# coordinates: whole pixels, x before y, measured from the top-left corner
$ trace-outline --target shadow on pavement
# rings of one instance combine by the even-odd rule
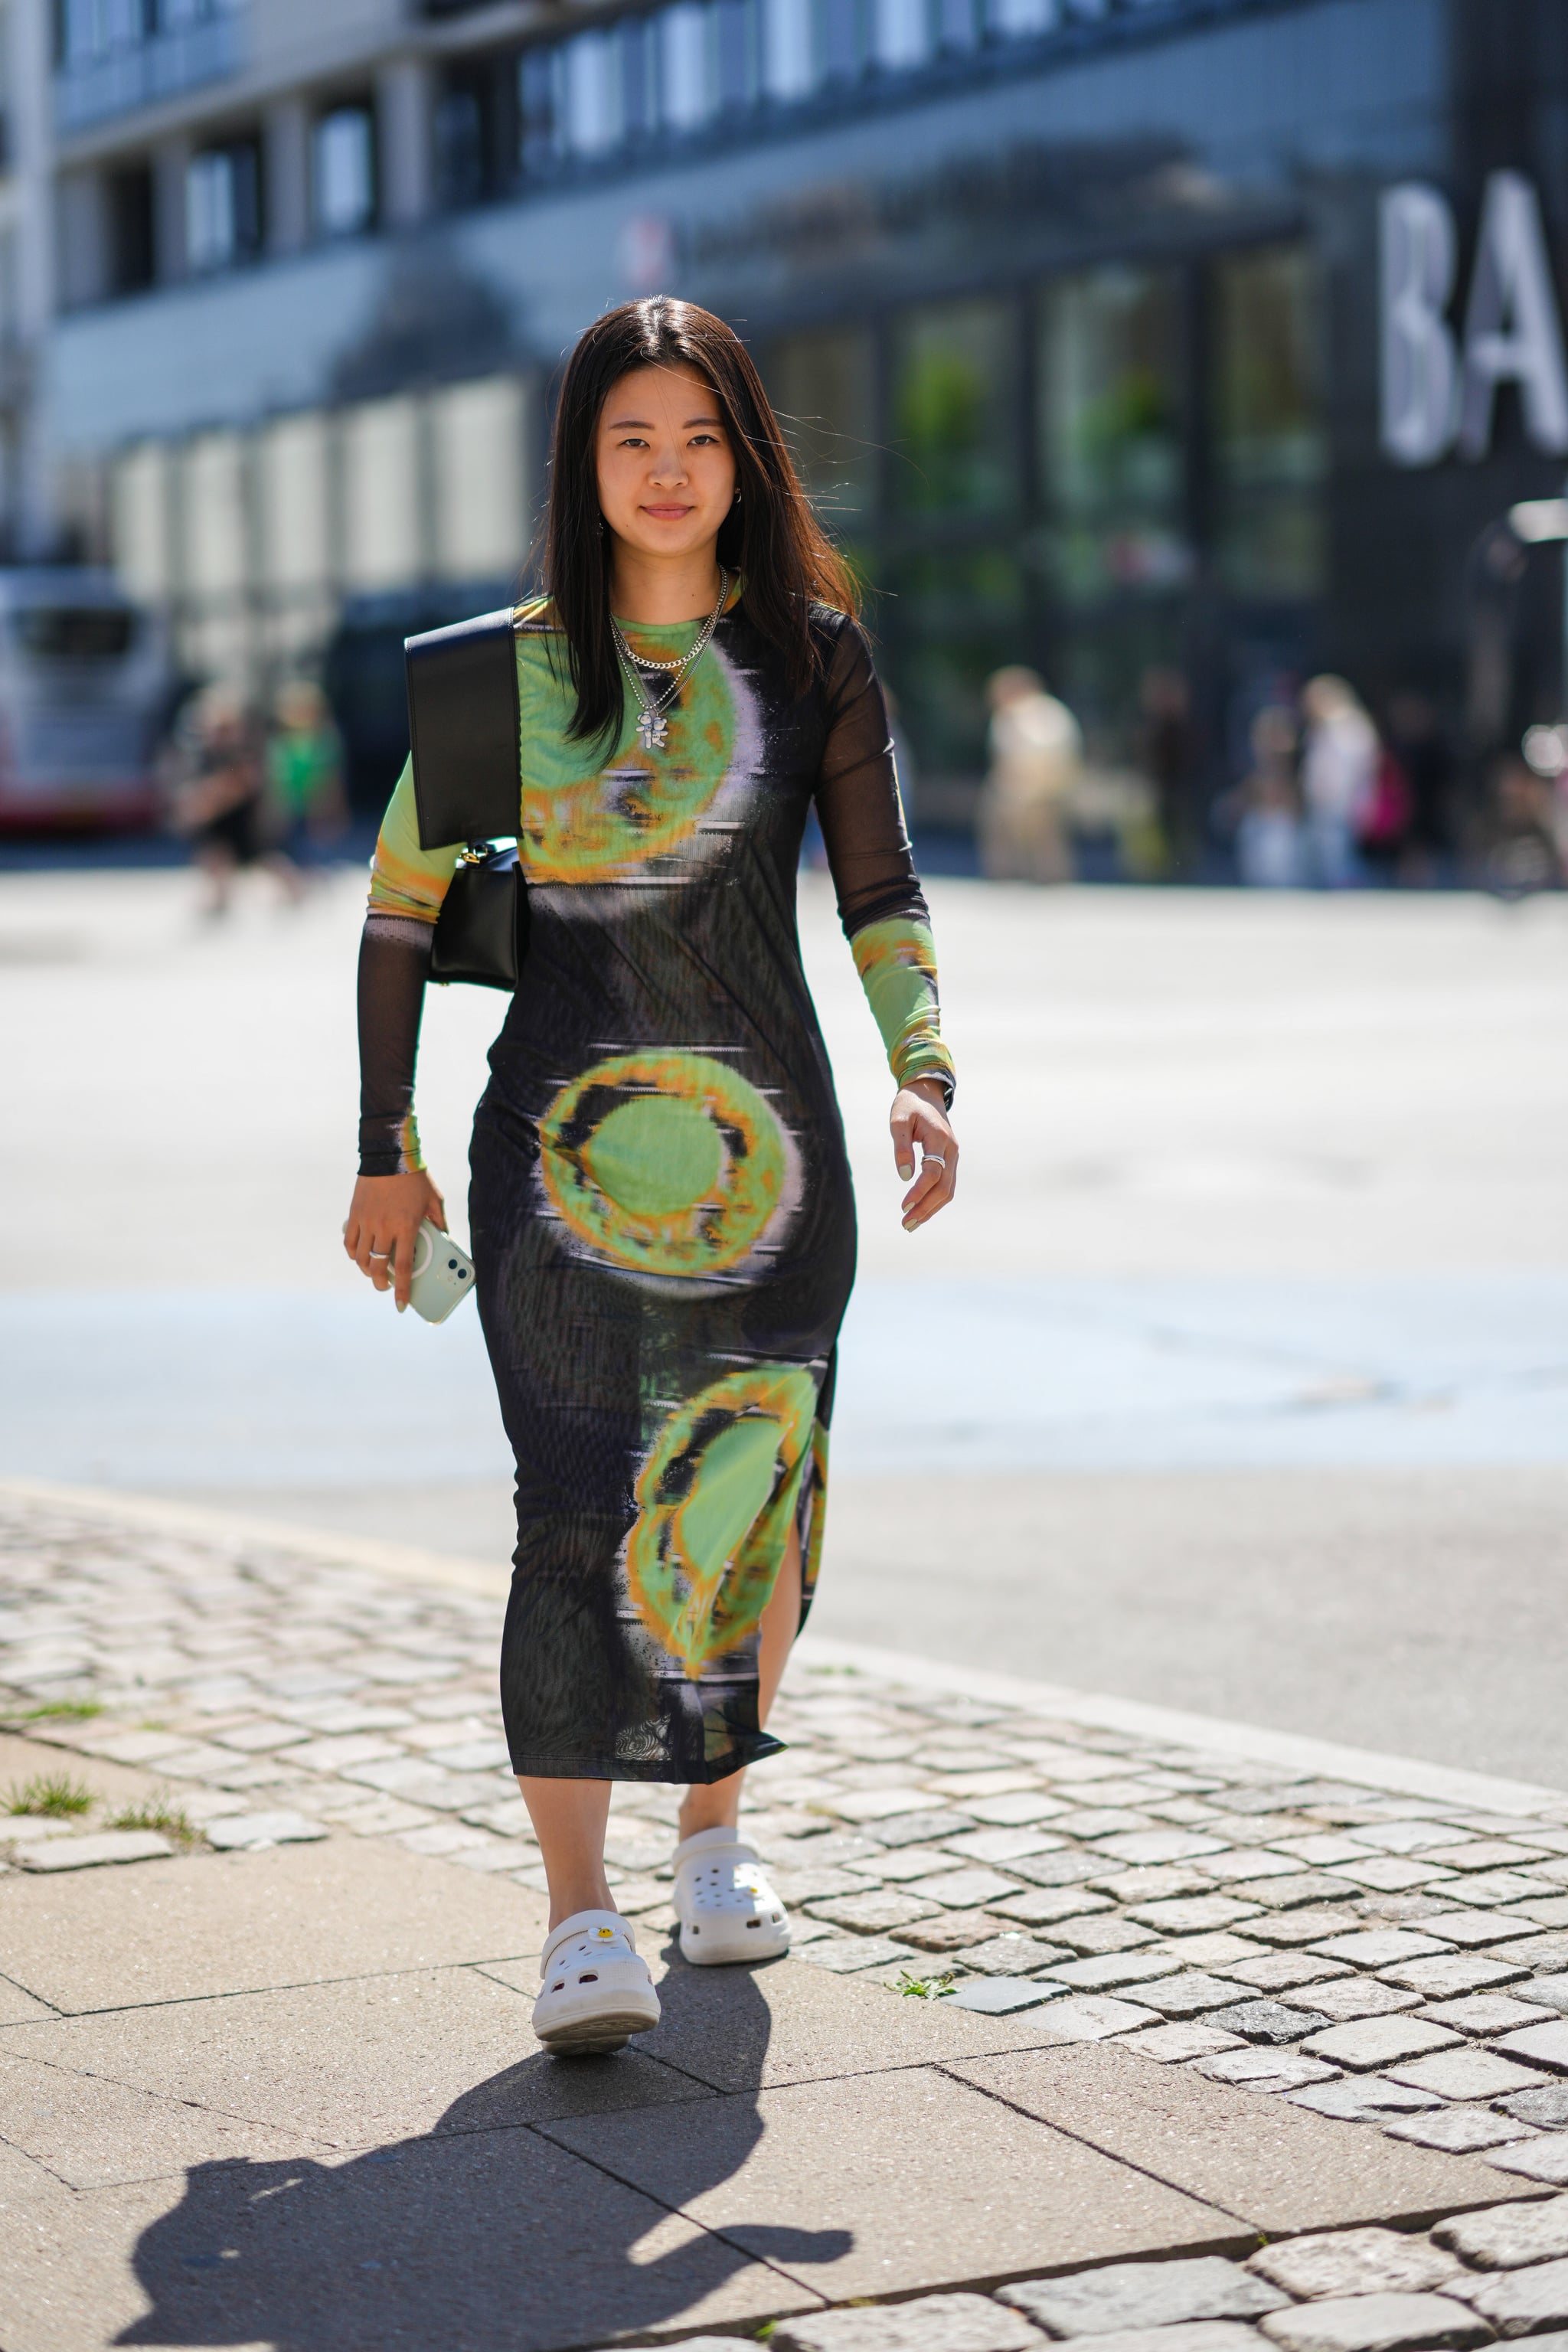
[[[700,2011],[724,2041],[723,2074],[751,2087],[721,2097],[699,2080],[632,2053],[565,2062],[539,2052],[464,2093],[430,2132],[331,2163],[310,2159],[198,2165],[189,2171],[182,2201],[142,2231],[132,2261],[153,2310],[114,2340],[131,2346],[268,2346],[279,2352],[542,2352],[678,2321],[718,2297],[709,2319],[751,2330],[767,2312],[816,2302],[785,2274],[737,2284],[758,2266],[756,2254],[676,2217],[672,2210],[739,2171],[763,2133],[754,2096],[769,2040],[769,2007],[749,1971],[724,1970],[723,1997],[714,2001],[712,1979],[675,1962],[659,1988],[670,2041],[698,2040]],[[583,2119],[652,2107],[671,2120],[657,2203],[548,2137],[552,2123]],[[748,2226],[766,2264],[837,2259],[852,2248],[852,2233]]]

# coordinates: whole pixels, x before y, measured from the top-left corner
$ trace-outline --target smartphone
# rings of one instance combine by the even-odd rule
[[[428,1219],[423,1221],[416,1236],[409,1291],[409,1303],[425,1320],[435,1325],[445,1320],[474,1287],[475,1275],[473,1262],[460,1245]]]

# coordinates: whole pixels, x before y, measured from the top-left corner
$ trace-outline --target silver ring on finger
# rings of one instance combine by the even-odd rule
[[[922,1152],[922,1167],[926,1165],[936,1165],[945,1171],[947,1164],[945,1157],[937,1153]]]
[[[372,1262],[388,1262],[391,1253],[378,1253],[372,1250],[368,1255]]]

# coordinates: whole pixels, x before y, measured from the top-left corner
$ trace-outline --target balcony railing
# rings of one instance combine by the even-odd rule
[[[93,53],[70,56],[58,68],[55,79],[56,128],[60,134],[70,135],[113,117],[170,99],[184,91],[231,76],[240,68],[245,56],[246,19],[240,11],[226,10],[197,21],[163,30]]]

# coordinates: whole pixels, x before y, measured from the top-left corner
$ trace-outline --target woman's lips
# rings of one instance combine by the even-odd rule
[[[678,520],[683,520],[690,513],[695,510],[693,507],[682,505],[646,505],[643,511],[653,519]]]

